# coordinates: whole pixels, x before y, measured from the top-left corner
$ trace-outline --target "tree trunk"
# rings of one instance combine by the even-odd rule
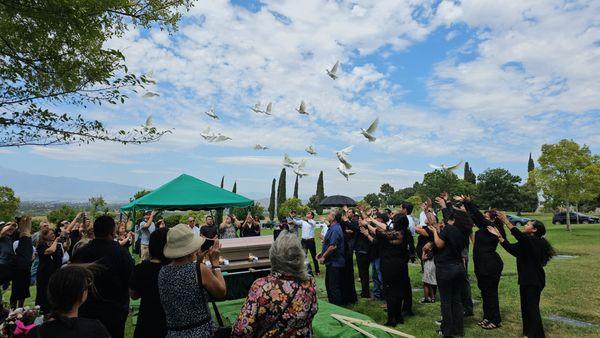
[[[579,218],[579,214],[578,203],[576,205],[576,224],[580,224]]]
[[[570,214],[570,204],[567,200],[566,207],[567,205],[566,212],[566,219],[567,231],[571,231]]]

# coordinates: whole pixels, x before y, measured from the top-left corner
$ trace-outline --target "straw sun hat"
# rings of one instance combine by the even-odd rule
[[[167,234],[167,241],[164,250],[165,257],[173,259],[183,257],[198,251],[206,239],[195,234],[189,226],[185,224],[179,224],[169,230]]]

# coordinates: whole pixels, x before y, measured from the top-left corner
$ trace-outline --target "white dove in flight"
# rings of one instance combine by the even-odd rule
[[[376,139],[377,138],[373,136],[373,134],[376,130],[378,126],[379,120],[377,117],[366,130],[362,128],[361,129],[361,133],[364,137],[368,139],[369,142],[374,142]]]
[[[250,108],[250,109],[256,113],[263,113],[262,109],[261,108],[261,103],[259,102],[257,102],[254,106]]]
[[[147,91],[143,96],[143,98],[150,98],[158,96],[159,96],[161,95],[155,92],[149,91]]]
[[[265,146],[263,146],[260,144],[256,144],[254,147],[255,150],[265,150],[269,148]]]
[[[450,166],[444,165],[446,164],[442,164],[439,166],[431,164],[429,164],[430,167],[434,169],[448,171],[453,171],[455,170],[461,165],[463,161],[462,160],[457,163],[457,164]]]
[[[216,114],[213,106],[210,110],[205,112],[206,115],[212,118],[212,119],[219,120],[219,118]]]
[[[298,165],[296,168],[294,168],[293,172],[301,178],[308,175],[304,170],[306,164],[306,160],[302,160]]]
[[[317,155],[317,153],[313,146],[311,145],[309,145],[305,150],[308,154],[313,155]]]
[[[327,73],[329,77],[330,77],[334,80],[336,80],[338,77],[338,73],[337,75],[339,65],[339,61],[337,61],[334,65],[331,70],[327,69],[326,70]]]
[[[262,112],[267,115],[272,115],[272,102],[269,102],[266,107],[266,110]]]
[[[306,109],[306,105],[303,99],[300,104],[299,108],[296,108],[299,114],[308,115],[310,115],[309,114]]]
[[[298,162],[291,159],[287,153],[284,155],[283,165],[287,167],[292,168],[296,165],[299,164]]]
[[[152,127],[153,122],[153,118],[152,115],[149,115],[146,120],[145,123],[145,127],[148,128]]]
[[[352,165],[348,162],[347,157],[351,152],[353,148],[353,146],[349,146],[349,147],[343,149],[335,152],[336,155],[339,161],[344,165],[346,169],[351,169],[352,167]]]
[[[347,171],[347,170],[344,164],[342,163],[341,162],[337,168],[338,172],[345,177],[347,181],[349,180],[349,176],[357,174],[355,172],[351,172]]]

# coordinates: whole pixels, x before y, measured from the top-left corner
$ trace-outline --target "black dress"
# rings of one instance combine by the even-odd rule
[[[62,245],[58,245],[54,253],[52,254],[45,254],[46,249],[50,248],[46,242],[40,241],[36,249],[38,254],[39,260],[36,283],[36,305],[39,305],[42,312],[46,313],[50,311],[50,306],[48,301],[47,290],[49,280],[52,274],[59,269],[62,265],[63,250]]]
[[[141,338],[145,337],[152,338],[164,338],[167,332],[165,314],[160,299],[158,287],[158,276],[163,264],[151,262],[150,260],[143,261],[134,268],[129,284],[130,289],[136,292],[141,298],[140,307],[134,334],[134,338]]]

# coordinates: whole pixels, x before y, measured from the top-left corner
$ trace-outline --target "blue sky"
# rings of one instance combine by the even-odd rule
[[[256,198],[268,196],[272,178],[278,177],[284,152],[296,159],[307,159],[308,176],[301,179],[300,192],[304,197],[314,193],[317,173],[324,170],[326,194],[362,195],[376,191],[385,181],[397,188],[411,185],[430,170],[429,164],[454,163],[466,159],[477,174],[488,168],[503,167],[525,178],[528,154],[539,155],[540,145],[568,138],[590,145],[596,154],[600,146],[600,80],[600,29],[597,24],[600,8],[598,1],[514,1],[510,2],[452,1],[238,1],[198,2],[184,17],[177,32],[171,35],[156,29],[140,31],[134,29],[107,44],[124,52],[129,70],[149,74],[158,82],[152,90],[161,95],[153,98],[134,97],[125,104],[113,107],[89,107],[84,114],[116,128],[140,125],[151,114],[156,127],[173,130],[159,142],[138,146],[102,143],[81,146],[31,147],[2,150],[2,166],[34,173],[108,181],[153,188],[184,172],[216,184],[224,174],[228,188],[237,180],[238,192]],[[348,182],[338,173],[334,151],[351,145],[355,147],[349,157],[356,175]],[[357,132],[377,117],[381,118],[376,141],[371,144]],[[206,143],[199,135],[207,126],[233,139],[222,143]],[[248,107],[258,102],[273,102],[273,116],[256,115]],[[333,81],[324,72],[340,59],[341,65],[340,79]],[[310,116],[301,116],[294,111],[302,99],[306,101]],[[212,121],[203,113],[213,105],[221,120]],[[311,143],[319,155],[312,157],[303,151]],[[253,150],[256,143],[270,147],[266,151]],[[295,177],[288,171],[289,192]],[[73,111],[68,107],[56,107],[60,110]]]

